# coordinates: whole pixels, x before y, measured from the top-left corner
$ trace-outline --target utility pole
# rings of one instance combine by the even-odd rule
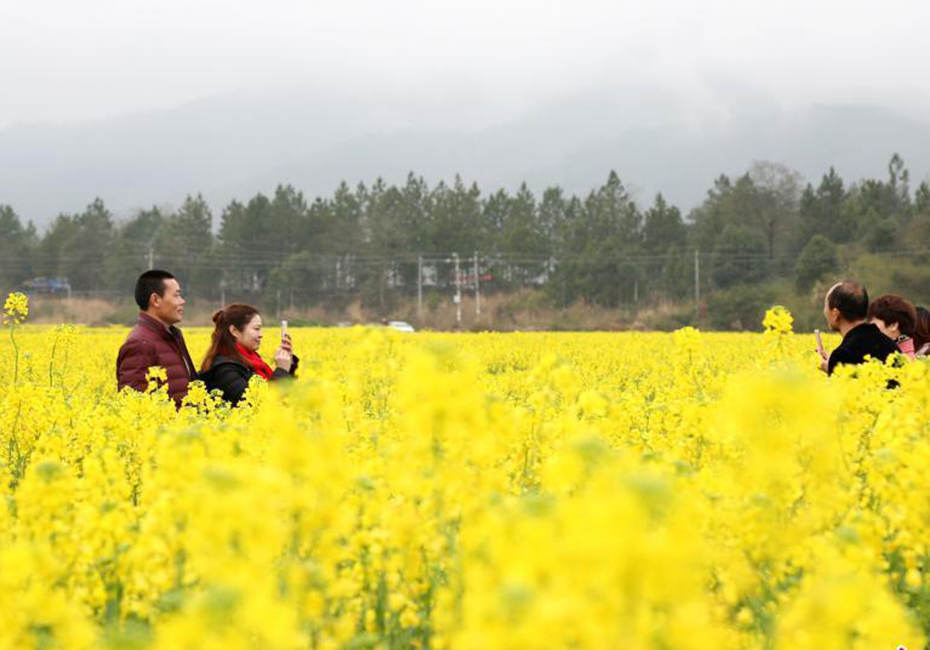
[[[699,251],[695,248],[694,255],[694,286],[695,306],[696,310],[700,310],[700,264]]]
[[[479,274],[478,255],[476,250],[473,259],[473,267],[475,287],[475,296],[476,316],[480,316],[481,312],[480,299],[480,285]]]
[[[417,289],[417,314],[418,318],[422,323],[422,266],[423,260],[422,255],[418,255],[418,266]]]
[[[153,233],[152,233],[148,242],[148,249],[146,259],[148,266],[149,271],[154,268],[155,260],[155,244],[160,233],[161,226],[158,226]]]
[[[456,321],[459,328],[461,327],[461,319],[462,315],[461,306],[461,293],[460,274],[459,257],[457,253],[453,253],[455,292],[454,301],[456,305]]]

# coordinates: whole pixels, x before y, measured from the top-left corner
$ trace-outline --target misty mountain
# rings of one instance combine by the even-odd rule
[[[72,125],[13,126],[0,131],[0,203],[10,203],[22,217],[44,226],[59,212],[78,212],[97,195],[120,217],[151,204],[179,204],[186,194],[202,192],[218,215],[227,201],[273,190],[278,183],[290,183],[310,196],[329,195],[340,181],[368,183],[380,176],[389,182],[402,182],[410,169],[433,183],[460,173],[467,182],[476,181],[485,192],[527,181],[535,191],[556,184],[571,192],[584,193],[603,182],[610,169],[615,169],[640,203],[649,203],[659,190],[685,211],[698,204],[719,173],[741,174],[757,159],[784,163],[814,182],[832,164],[848,183],[863,177],[886,176],[885,166],[893,151],[905,158],[914,186],[930,172],[930,126],[885,108],[868,106],[816,106],[790,111],[757,104],[730,108],[727,118],[694,120],[675,99],[653,89],[636,88],[614,93],[587,93],[542,104],[494,124],[460,97],[426,99],[401,93],[373,98],[368,94],[296,91],[262,96],[243,94],[215,97],[167,110]]]

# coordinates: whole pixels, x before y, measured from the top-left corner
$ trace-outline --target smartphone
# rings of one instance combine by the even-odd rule
[[[821,332],[819,329],[815,329],[814,331],[816,338],[817,346],[817,350],[822,358],[827,358],[823,345],[822,341]]]
[[[287,329],[288,321],[286,320],[282,320],[281,323],[281,340],[285,340],[287,336]]]

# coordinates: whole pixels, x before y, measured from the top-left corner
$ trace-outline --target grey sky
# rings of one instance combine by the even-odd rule
[[[512,118],[541,99],[607,84],[647,84],[665,89],[698,119],[725,118],[744,98],[731,90],[738,87],[786,107],[823,102],[881,104],[917,116],[930,107],[930,76],[926,72],[930,2],[820,1],[771,1],[534,2],[503,0],[433,1],[398,0],[325,2],[206,0],[85,0],[0,0],[0,128],[18,123],[71,122],[179,105],[198,98],[267,85],[278,87],[292,83],[357,86],[371,84],[426,96],[468,88],[462,100],[477,105],[482,119],[491,122]]]

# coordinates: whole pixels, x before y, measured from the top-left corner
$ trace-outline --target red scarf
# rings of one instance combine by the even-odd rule
[[[273,371],[269,365],[255,352],[245,348],[238,343],[234,344],[238,352],[248,365],[252,367],[253,371],[268,381],[272,377]]]

